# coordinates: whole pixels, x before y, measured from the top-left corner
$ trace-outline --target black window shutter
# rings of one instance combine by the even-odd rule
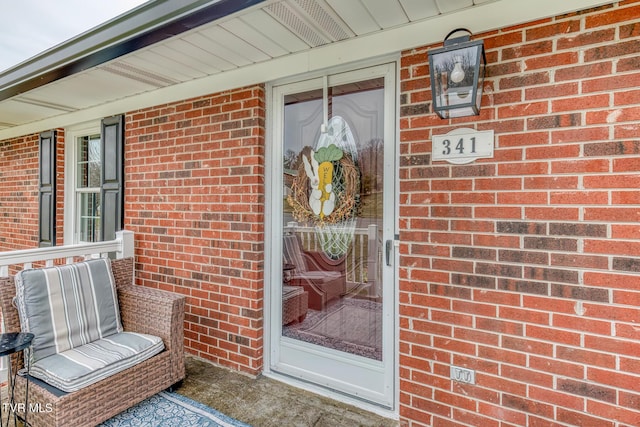
[[[55,246],[56,242],[56,131],[52,130],[40,134],[39,139],[39,184],[38,188],[39,208],[39,226],[38,241],[39,247],[46,247]]]
[[[101,236],[104,241],[115,239],[115,233],[123,228],[124,212],[124,116],[120,115],[103,119],[101,129],[102,159],[101,196],[102,207],[101,212]]]

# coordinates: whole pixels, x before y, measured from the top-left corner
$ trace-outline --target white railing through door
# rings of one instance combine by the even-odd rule
[[[382,255],[380,250],[382,243],[378,225],[372,224],[368,226],[355,229],[352,247],[345,259],[348,291],[360,291],[366,286],[367,297],[381,296],[380,282]],[[284,233],[295,233],[300,237],[303,249],[317,252],[321,251],[320,242],[316,237],[314,227],[302,226],[295,222],[289,222],[284,228]]]

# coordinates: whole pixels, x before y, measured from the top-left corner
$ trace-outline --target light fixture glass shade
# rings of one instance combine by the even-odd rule
[[[430,69],[433,109],[441,118],[450,118],[461,117],[479,114],[482,95],[486,61],[483,41],[469,41],[469,35],[445,41],[443,48],[433,50],[428,53]]]

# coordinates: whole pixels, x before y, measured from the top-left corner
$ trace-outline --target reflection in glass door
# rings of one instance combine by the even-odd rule
[[[393,136],[393,122],[391,70],[390,65],[275,88],[275,103],[281,114],[279,138],[282,201],[274,217],[282,218],[279,228],[273,235],[281,240],[281,260],[281,271],[272,275],[282,286],[274,286],[272,307],[282,315],[273,329],[272,369],[389,407],[392,403],[393,355],[393,273],[383,252],[386,241],[393,238],[393,187],[385,192],[385,179],[393,179],[393,170],[385,170],[385,156],[393,154]]]

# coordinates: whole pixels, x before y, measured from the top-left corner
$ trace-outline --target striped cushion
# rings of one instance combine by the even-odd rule
[[[159,337],[136,333],[122,332],[66,351],[43,358],[33,364],[30,368],[30,375],[40,379],[55,387],[66,392],[72,392],[92,384],[135,365],[140,362],[147,359],[160,352],[164,349],[164,344]]]
[[[75,348],[112,335],[122,331],[116,290],[109,259],[96,259],[68,265],[20,271],[15,277],[16,289],[16,304],[18,309],[22,331],[35,334],[32,350],[32,363],[43,358]]]

